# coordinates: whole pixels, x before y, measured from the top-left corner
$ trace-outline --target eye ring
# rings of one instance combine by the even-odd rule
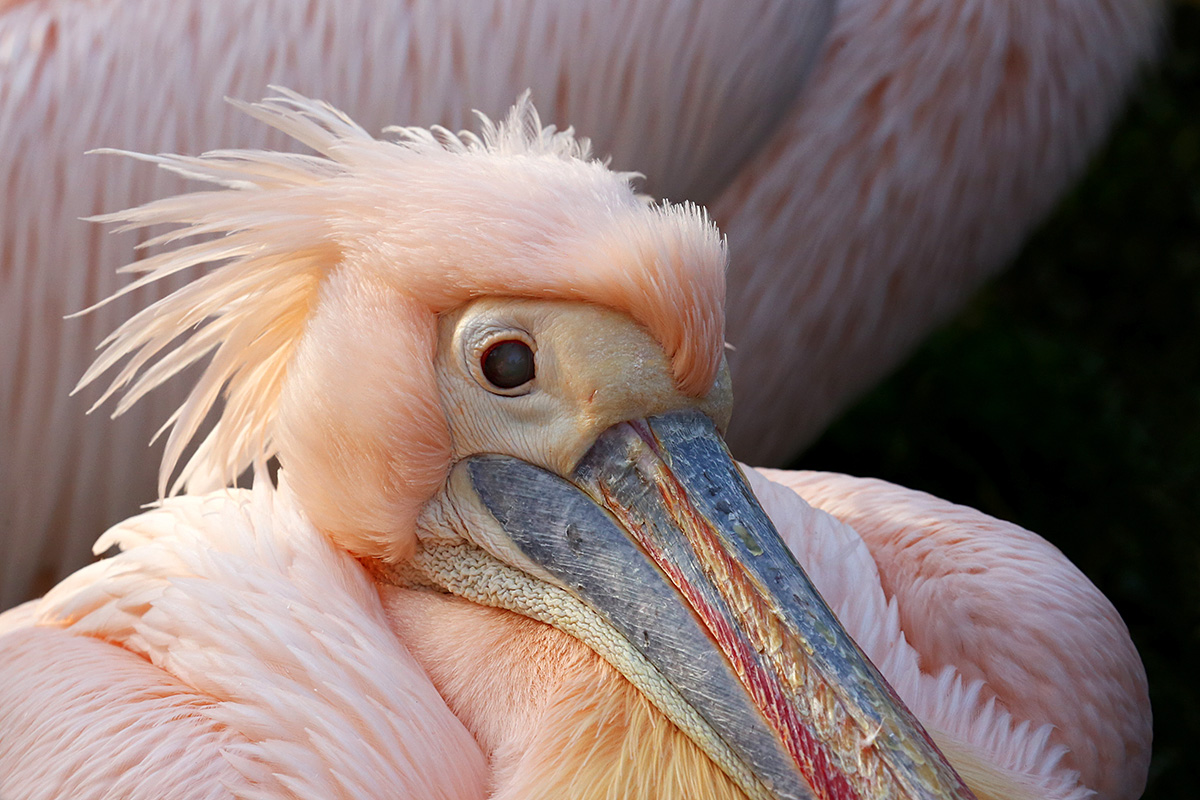
[[[536,376],[536,345],[528,334],[518,329],[492,330],[490,334],[479,338],[469,352],[470,369],[479,385],[490,393],[503,396],[522,396],[532,391]]]

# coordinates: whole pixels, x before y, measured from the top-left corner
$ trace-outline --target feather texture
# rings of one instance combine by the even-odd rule
[[[261,480],[253,490],[172,499],[167,505],[116,526],[97,542],[98,551],[117,544],[124,552],[78,572],[45,597],[35,609],[36,630],[66,630],[73,640],[108,644],[51,646],[31,636],[24,651],[17,639],[5,638],[5,675],[22,677],[20,685],[6,683],[0,709],[5,745],[0,745],[0,793],[6,798],[41,798],[62,780],[42,770],[57,763],[64,743],[43,726],[66,720],[85,728],[66,752],[94,773],[92,786],[79,785],[99,797],[125,780],[118,767],[155,755],[161,738],[179,749],[173,759],[153,757],[135,785],[139,798],[174,796],[175,788],[213,797],[218,775],[233,773],[228,795],[241,798],[329,797],[342,798],[402,796],[454,800],[483,796],[486,764],[473,740],[447,708],[419,666],[390,632],[376,589],[359,563],[332,544],[308,522],[286,485],[277,491]],[[37,666],[49,655],[66,660],[76,652],[86,666],[57,676]],[[456,752],[455,770],[440,770],[437,753]],[[111,723],[87,729],[89,706]],[[158,722],[159,732],[138,720],[145,712]],[[184,740],[198,747],[184,757]],[[71,798],[69,782],[58,796]],[[79,687],[64,696],[64,684]]]

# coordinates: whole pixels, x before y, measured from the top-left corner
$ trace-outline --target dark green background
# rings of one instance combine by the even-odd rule
[[[940,495],[1034,530],[1056,544],[1104,591],[1124,616],[1147,669],[1155,718],[1155,747],[1146,799],[1200,797],[1200,695],[1195,684],[1200,670],[1200,271],[1200,6],[1192,2],[1175,4],[1168,46],[1160,66],[1146,77],[1125,117],[1083,181],[1025,249],[1011,270],[982,293],[950,326],[936,334],[898,374],[852,409],[794,466],[875,476]]]

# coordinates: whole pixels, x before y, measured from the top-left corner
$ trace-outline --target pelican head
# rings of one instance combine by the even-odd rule
[[[237,151],[149,160],[219,187],[107,217],[132,228],[168,223],[184,227],[150,240],[152,247],[206,235],[133,264],[141,285],[201,263],[217,267],[136,316],[114,333],[84,383],[124,361],[107,393],[129,386],[118,413],[154,386],[211,352],[197,388],[171,420],[161,491],[216,489],[275,455],[313,524],[385,580],[445,592],[538,619],[576,637],[610,663],[691,739],[751,798],[970,797],[969,792],[898,698],[833,617],[778,536],[721,440],[733,401],[723,354],[724,242],[702,211],[690,205],[653,204],[630,188],[631,178],[589,157],[587,142],[543,126],[525,98],[499,125],[484,120],[482,135],[399,128],[390,141],[377,140],[328,107],[285,92],[245,110],[317,150],[314,156]],[[221,395],[226,400],[216,423],[170,485],[185,448]]]

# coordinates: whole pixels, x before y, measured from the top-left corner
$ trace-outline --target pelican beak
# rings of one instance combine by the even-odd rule
[[[919,723],[834,617],[773,527],[709,419],[698,411],[684,411],[619,424],[602,433],[566,480],[511,456],[473,456],[465,465],[475,492],[514,546],[627,640],[701,718],[708,730],[692,737],[716,736],[754,779],[737,779],[751,795],[782,798],[966,798],[973,797]]]

